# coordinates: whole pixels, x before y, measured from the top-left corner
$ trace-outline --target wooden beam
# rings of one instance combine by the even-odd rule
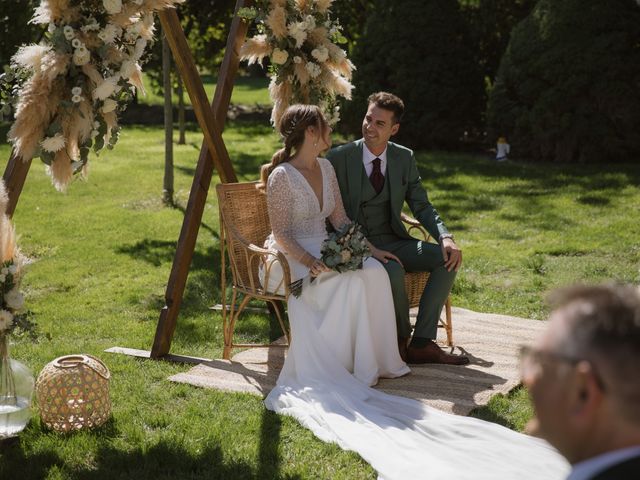
[[[202,130],[207,147],[212,154],[211,159],[223,182],[235,182],[237,179],[221,136],[221,130],[218,126],[214,113],[211,108],[201,79],[175,9],[166,9],[159,12],[162,27],[171,48],[175,62],[180,72],[190,98],[198,123]]]
[[[105,350],[104,351],[109,353],[122,354],[139,358],[153,358],[150,351],[145,350],[135,349],[124,347],[112,347]],[[163,360],[180,363],[198,364],[212,361],[212,359],[197,357],[179,355],[168,354],[162,357]]]
[[[229,156],[221,136],[239,63],[239,49],[243,42],[247,31],[247,24],[235,15],[229,34],[224,58],[219,75],[213,104],[209,107],[202,82],[197,70],[175,11],[167,10],[160,13],[161,21],[178,67],[192,102],[198,122],[204,133],[204,138],[179,239],[178,244],[165,294],[165,305],[161,310],[150,358],[158,358],[168,354],[176,326],[179,311],[212,176],[214,164],[218,171],[222,182],[233,182],[237,181]],[[235,11],[250,4],[249,1],[237,0]]]
[[[9,197],[6,214],[10,218],[12,217],[14,212],[32,162],[32,160],[23,160],[15,156],[15,152],[12,151],[12,153],[4,171],[3,178]]]

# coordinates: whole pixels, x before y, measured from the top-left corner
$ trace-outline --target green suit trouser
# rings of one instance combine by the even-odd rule
[[[384,266],[389,276],[391,286],[397,325],[398,337],[407,338],[411,336],[411,327],[409,317],[409,304],[404,281],[405,271],[410,272],[429,271],[430,275],[421,297],[413,337],[412,344],[419,347],[426,343],[426,339],[435,339],[437,334],[437,327],[441,312],[456,277],[456,271],[448,271],[444,266],[444,259],[440,245],[416,240],[394,239],[387,236],[377,238],[368,238],[374,246],[392,253],[400,259],[402,265],[392,260],[388,261]]]

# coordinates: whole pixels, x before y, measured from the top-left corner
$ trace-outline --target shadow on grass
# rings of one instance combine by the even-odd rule
[[[262,420],[258,464],[235,460],[229,455],[225,455],[220,447],[207,440],[197,454],[186,450],[175,441],[171,443],[163,440],[151,446],[117,449],[108,442],[100,441],[101,446],[92,457],[92,461],[73,466],[67,464],[57,448],[44,449],[36,453],[26,454],[20,442],[14,442],[3,449],[0,464],[0,478],[8,478],[20,471],[20,478],[27,480],[46,478],[53,472],[57,479],[60,474],[65,478],[82,480],[145,479],[161,480],[190,479],[197,480],[226,479],[299,479],[300,475],[284,475],[280,473],[280,459],[278,451],[280,440],[280,418],[275,414],[265,409]],[[103,437],[100,429],[93,432],[95,436]]]
[[[181,341],[192,345],[205,344],[221,339],[211,337],[213,330],[197,319],[204,312],[211,312],[210,307],[222,301],[221,280],[221,258],[219,244],[207,247],[205,252],[198,250],[194,251],[180,308],[180,320],[178,324],[176,334],[180,336]],[[117,253],[128,255],[134,259],[148,263],[157,267],[166,266],[168,275],[175,253],[176,243],[171,241],[144,239],[132,244],[126,244],[115,248]],[[280,337],[282,332],[275,315],[263,314],[253,314],[250,322],[243,318],[251,314],[244,313],[237,325],[236,331],[238,335],[256,339],[268,339],[272,341]],[[157,321],[157,313],[165,306],[164,295],[153,294],[143,299],[133,297],[128,301],[136,306],[142,302],[149,312],[149,321]],[[227,269],[226,299],[231,299],[230,291],[232,278],[231,271]],[[257,306],[264,307],[264,302],[256,302]]]
[[[500,408],[492,407],[488,405],[487,405],[473,409],[468,416],[477,418],[504,426],[510,429],[518,431],[519,427],[502,412],[506,410]],[[521,394],[524,387],[520,384],[512,390],[506,395],[500,395],[501,399],[513,401],[515,399]]]

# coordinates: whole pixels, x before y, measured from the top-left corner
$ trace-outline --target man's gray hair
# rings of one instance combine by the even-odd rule
[[[640,383],[637,372],[640,365],[640,290],[637,286],[617,284],[595,286],[577,286],[556,290],[550,297],[551,306],[556,310],[562,309],[570,329],[562,342],[564,353],[577,359],[586,359],[593,363],[607,389],[607,393],[615,396],[625,417],[640,425]]]

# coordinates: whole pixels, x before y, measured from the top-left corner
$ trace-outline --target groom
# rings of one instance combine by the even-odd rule
[[[400,356],[409,363],[438,363],[460,365],[470,363],[466,356],[451,355],[443,351],[434,341],[441,312],[462,261],[462,253],[429,200],[423,187],[412,150],[388,141],[398,132],[405,105],[401,99],[387,92],[377,92],[368,97],[368,109],[362,124],[363,139],[332,149],[327,155],[335,169],[345,209],[349,217],[363,226],[366,236],[373,245],[396,255],[403,264],[390,260],[383,264],[390,278],[396,318]],[[429,279],[421,298],[414,332],[411,338],[408,300],[404,284],[405,271],[430,271]],[[405,200],[416,219],[422,224],[439,245],[418,241],[409,235],[401,220],[400,216]]]

